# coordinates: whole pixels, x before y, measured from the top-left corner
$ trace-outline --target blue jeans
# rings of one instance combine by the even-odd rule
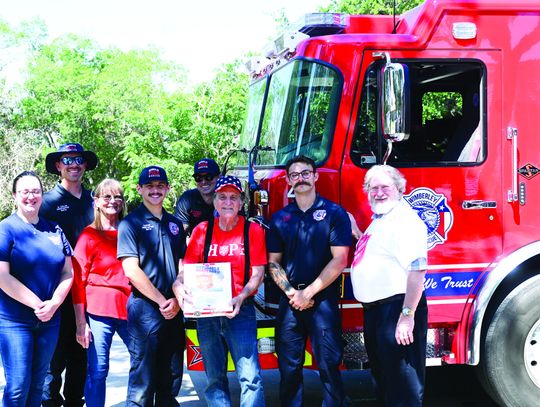
[[[165,320],[161,314],[156,304],[146,298],[138,297],[131,294],[127,303],[128,316],[128,326],[129,342],[128,347],[131,365],[129,374],[126,406],[151,407],[170,407],[178,405],[175,398],[178,389],[174,386],[174,380],[176,376],[182,377],[182,372],[176,371],[181,365],[183,369],[183,354],[185,346],[185,332],[182,312],[170,320]]]
[[[80,407],[84,405],[84,387],[86,376],[87,357],[86,351],[76,340],[76,328],[74,311],[70,292],[60,307],[60,331],[56,347],[47,372],[44,383],[42,399],[42,405],[45,407]],[[63,392],[63,398],[60,392],[62,385],[62,374],[65,370]]]
[[[235,318],[220,317],[198,318],[197,323],[197,333],[208,383],[204,393],[208,406],[231,406],[227,375],[227,355],[229,350],[234,362],[241,390],[240,405],[245,407],[250,406],[265,406],[264,394],[257,349],[257,329],[253,302],[242,305],[240,312]]]
[[[59,332],[59,320],[57,319],[53,322],[43,323],[38,321],[34,322],[17,322],[0,319],[0,354],[3,362],[6,384],[4,389],[3,402],[3,407],[40,407],[44,380],[57,343]]]
[[[282,406],[303,406],[303,368],[307,338],[310,338],[313,353],[318,366],[323,394],[323,407],[338,407],[348,405],[349,402],[345,395],[344,386],[339,368],[343,355],[343,344],[340,318],[337,298],[317,300],[314,306],[304,311],[297,311],[291,308],[285,296],[280,301],[278,313],[276,319],[276,348],[280,373],[280,398]]]
[[[109,369],[109,362],[110,350],[114,333],[117,332],[125,344],[128,345],[129,339],[127,329],[127,321],[121,319],[88,314],[88,321],[92,334],[92,339],[87,351],[88,359],[87,375],[85,387],[85,398],[87,407],[102,407],[105,405],[106,386],[106,380]]]

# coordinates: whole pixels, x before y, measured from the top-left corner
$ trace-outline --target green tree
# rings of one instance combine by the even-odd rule
[[[394,5],[394,0],[331,0],[329,5],[326,7],[321,7],[321,11],[326,12],[330,12],[352,14],[390,15],[393,15]],[[411,9],[424,2],[424,0],[395,0],[396,8],[396,13],[399,14]]]

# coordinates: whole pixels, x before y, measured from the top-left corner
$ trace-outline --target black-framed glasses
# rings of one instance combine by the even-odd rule
[[[75,157],[69,156],[63,156],[60,161],[65,165],[71,165],[74,163],[78,165],[81,165],[86,162],[83,156],[73,156]]]
[[[309,179],[314,171],[310,170],[304,170],[300,172],[293,172],[288,174],[289,179],[290,179],[293,181],[299,180],[300,176],[304,179]]]
[[[210,174],[204,174],[206,175],[200,174],[195,174],[193,177],[196,182],[200,182],[204,180],[210,182],[208,181],[212,181],[215,177],[214,175]]]
[[[100,196],[104,201],[109,202],[112,200],[117,201],[122,201],[125,199],[120,195],[113,195],[115,196],[110,195],[106,194],[108,195],[104,195]]]

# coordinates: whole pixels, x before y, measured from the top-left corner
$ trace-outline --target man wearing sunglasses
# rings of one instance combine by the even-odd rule
[[[190,236],[195,226],[204,221],[208,221],[213,215],[214,211],[213,201],[215,186],[220,173],[219,165],[213,160],[209,158],[203,158],[195,163],[193,177],[196,183],[196,188],[185,191],[179,199],[176,205],[175,216],[181,221],[188,236]]]
[[[60,175],[60,180],[53,189],[43,195],[43,201],[40,211],[40,215],[59,224],[66,236],[71,246],[75,247],[76,242],[83,229],[93,221],[93,199],[89,190],[83,187],[82,182],[85,171],[94,170],[99,162],[95,152],[87,151],[78,143],[67,143],[61,145],[56,152],[49,153],[46,157],[46,169],[50,174]],[[43,406],[81,406],[85,404],[83,398],[86,373],[86,350],[77,343],[75,320],[71,297],[70,293],[61,307],[61,319],[60,334],[57,346],[46,377],[43,392]],[[61,374],[65,369],[65,379],[63,397],[60,393],[62,382]]]

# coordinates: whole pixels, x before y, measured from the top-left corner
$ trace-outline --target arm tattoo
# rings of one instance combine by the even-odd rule
[[[279,288],[286,293],[293,288],[287,278],[285,270],[278,264],[274,262],[269,262],[268,267],[269,273],[272,278]]]

